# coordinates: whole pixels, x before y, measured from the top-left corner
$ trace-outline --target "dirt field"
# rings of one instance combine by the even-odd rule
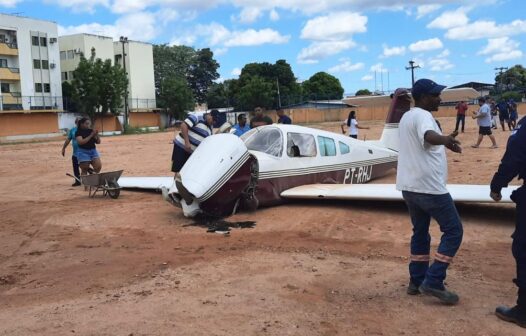
[[[455,307],[443,306],[431,298],[406,295],[408,243],[411,227],[403,203],[351,202],[297,202],[233,216],[228,221],[256,221],[255,228],[233,229],[229,237],[212,233],[183,217],[180,210],[163,201],[159,194],[122,191],[119,199],[89,198],[82,189],[70,187],[70,157],[62,158],[60,152],[62,141],[0,146],[0,335],[369,335],[524,335],[524,329],[497,319],[493,313],[497,304],[514,304],[516,289],[512,283],[514,265],[510,249],[514,214],[513,207],[498,205],[459,205],[465,233],[463,244],[448,274],[447,285],[461,295],[461,302]],[[103,138],[100,147],[104,170],[124,169],[127,176],[168,175],[172,132]],[[450,183],[488,184],[499,162],[509,132],[496,131],[500,149],[489,149],[489,139],[485,139],[481,149],[469,148],[477,136],[474,122],[469,119],[467,132],[459,136],[464,146],[464,154],[449,153]],[[360,137],[378,138],[383,126],[380,122],[363,122],[372,130],[361,130]],[[435,249],[440,232],[433,223],[433,245]],[[453,119],[442,119],[442,126],[451,131]],[[315,126],[338,131],[339,126],[333,123]],[[393,182],[396,176],[392,174],[378,182]]]

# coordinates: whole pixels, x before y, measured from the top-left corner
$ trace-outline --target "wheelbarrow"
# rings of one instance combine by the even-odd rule
[[[123,173],[123,169],[118,171],[106,172],[87,175],[81,175],[80,179],[68,173],[66,175],[70,176],[74,178],[83,185],[89,187],[89,197],[94,197],[97,192],[102,190],[104,196],[108,195],[110,197],[114,199],[118,198],[120,194],[120,187],[117,181]]]

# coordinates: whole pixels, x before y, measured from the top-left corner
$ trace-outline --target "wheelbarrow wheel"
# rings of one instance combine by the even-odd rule
[[[119,197],[120,193],[120,188],[117,182],[115,182],[111,181],[113,182],[108,182],[108,188],[111,188],[107,190],[108,195],[113,199],[117,199]]]

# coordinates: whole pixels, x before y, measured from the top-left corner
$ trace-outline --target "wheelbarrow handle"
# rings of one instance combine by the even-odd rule
[[[82,183],[82,181],[78,178],[76,176],[69,174],[71,173],[66,173],[66,175],[72,177],[77,181],[80,183]]]

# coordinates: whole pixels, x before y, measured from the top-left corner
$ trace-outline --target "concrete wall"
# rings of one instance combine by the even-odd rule
[[[130,126],[135,127],[160,127],[161,125],[161,121],[160,114],[158,113],[130,113],[129,118],[129,122]]]
[[[29,114],[19,113],[0,113],[0,137],[23,135],[31,135],[48,134],[53,133],[59,135],[61,133],[58,127],[58,118],[56,113],[33,113]]]

